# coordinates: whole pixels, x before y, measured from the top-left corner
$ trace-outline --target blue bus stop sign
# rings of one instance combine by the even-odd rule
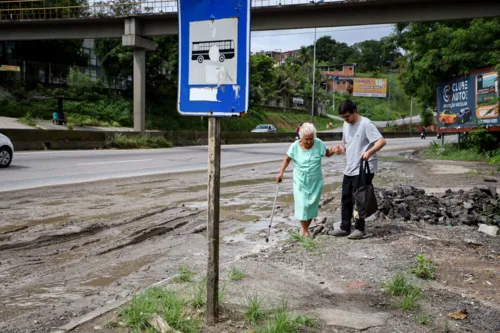
[[[180,114],[190,116],[207,116],[222,117],[239,116],[247,112],[249,100],[250,31],[250,21],[251,9],[250,0],[178,0],[179,34],[179,55],[178,110]]]

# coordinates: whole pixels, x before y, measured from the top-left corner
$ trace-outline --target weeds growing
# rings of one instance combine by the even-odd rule
[[[121,309],[119,313],[121,319],[128,328],[136,330],[147,330],[151,328],[148,320],[155,314],[159,315],[174,329],[189,333],[193,333],[198,332],[199,322],[191,317],[185,317],[186,302],[174,291],[161,287],[153,287],[146,290],[142,293],[134,297],[129,304]]]
[[[245,307],[245,316],[246,320],[250,323],[255,323],[259,320],[264,319],[265,315],[263,308],[262,300],[258,297],[257,293],[249,295],[245,295],[244,305]]]
[[[184,265],[180,265],[178,268],[178,273],[172,280],[173,283],[181,283],[192,282],[192,280],[196,274],[195,272],[191,271],[188,267]]]
[[[422,295],[422,291],[418,286],[414,285],[410,281],[407,276],[400,272],[395,275],[392,279],[383,283],[383,288],[389,295],[403,298],[397,303],[399,308],[405,311],[410,310],[415,310],[419,308],[418,302]]]
[[[287,240],[287,241],[291,243],[299,243],[303,249],[304,249],[309,252],[312,252],[318,249],[319,245],[320,244],[316,241],[308,237],[301,236],[297,231],[291,231]]]
[[[234,267],[231,267],[229,275],[229,279],[232,281],[241,281],[245,276],[245,272],[241,270],[240,270],[233,266]]]
[[[174,147],[172,143],[163,137],[159,136],[150,136],[146,135],[142,136],[133,136],[125,135],[118,133],[109,138],[107,142],[107,146],[110,147],[121,148],[125,149],[144,148],[167,148]]]
[[[435,271],[437,267],[437,266],[434,265],[432,260],[428,258],[426,258],[425,254],[420,254],[416,257],[417,265],[417,266],[412,269],[412,272],[418,277],[424,279],[434,279],[435,277]]]

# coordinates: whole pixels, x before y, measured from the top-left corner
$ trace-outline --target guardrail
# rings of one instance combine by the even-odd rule
[[[114,132],[80,131],[44,130],[30,129],[0,129],[1,133],[9,137],[15,146],[16,151],[35,150],[89,149],[97,149],[106,148],[106,144],[111,137],[118,133],[129,136],[139,135],[139,133],[129,132]],[[260,133],[238,132],[221,132],[221,139],[223,144],[277,143],[284,142],[293,142],[295,139],[295,133]],[[208,144],[208,133],[196,131],[173,131],[169,132],[153,132],[148,134],[152,136],[162,136],[171,141],[174,145],[180,146],[204,145]],[[340,141],[343,133],[326,132],[319,132],[318,137],[324,141]],[[383,132],[384,138],[405,138],[410,136],[410,132]],[[426,136],[430,137],[435,136],[435,133],[428,132]],[[417,137],[419,133],[414,133],[413,136]]]
[[[0,3],[0,20],[28,20],[80,18],[123,17],[129,16],[146,15],[156,15],[177,13],[177,0],[103,0],[99,1],[95,0],[12,0],[8,1],[2,0]],[[252,7],[290,6],[308,4],[310,0],[252,0]],[[341,2],[344,0],[326,0],[322,2]]]

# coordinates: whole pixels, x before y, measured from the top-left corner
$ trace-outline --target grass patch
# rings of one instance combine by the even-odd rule
[[[417,286],[412,284],[407,276],[400,272],[395,275],[392,279],[383,283],[383,289],[390,295],[394,297],[398,297],[396,304],[400,309],[404,311],[415,310],[420,307],[418,303],[422,296],[422,290]]]
[[[83,127],[87,126],[98,127],[119,127],[118,123],[113,121],[105,121],[83,115],[74,114],[69,116],[68,117],[68,121],[70,121],[76,126]],[[113,124],[115,125],[117,124],[118,126],[113,126]]]
[[[435,277],[435,271],[437,267],[438,266],[435,266],[432,260],[428,258],[426,258],[425,254],[421,254],[416,257],[417,265],[417,266],[412,269],[412,273],[414,273],[417,277],[428,280],[429,279],[434,279]]]
[[[475,176],[480,175],[480,172],[474,169],[470,170],[465,174],[468,176]]]
[[[414,288],[406,295],[404,297],[399,305],[399,308],[404,311],[408,311],[415,310],[419,309],[420,307],[418,303],[421,297],[421,293],[420,289],[416,288]]]
[[[28,111],[25,116],[18,119],[19,122],[25,125],[32,127],[36,127],[36,119],[32,116],[31,112]]]
[[[448,333],[451,332],[451,329],[448,321],[445,321],[445,323],[443,331],[444,333]]]
[[[180,265],[178,268],[178,273],[172,280],[172,282],[177,283],[181,283],[192,282],[193,277],[197,274],[196,273],[190,270],[188,267],[184,265]]]
[[[107,142],[107,146],[125,149],[150,148],[169,148],[174,145],[169,141],[163,137],[157,136],[147,136],[149,135],[141,136],[129,136],[118,133],[110,138]]]
[[[245,295],[244,305],[245,307],[245,316],[246,320],[250,323],[255,323],[259,320],[263,319],[265,316],[265,314],[263,310],[262,301],[263,300],[258,297],[257,293],[255,293],[251,295]]]
[[[113,321],[109,321],[111,322],[107,322],[104,324],[104,328],[115,328],[119,327],[119,324]]]
[[[234,267],[231,267],[229,275],[229,280],[234,281],[241,281],[245,276],[245,275],[244,271],[240,270],[233,266]]]
[[[297,126],[301,123],[308,122],[312,121],[310,114],[305,113],[283,112],[264,112],[264,119],[263,123],[273,124],[277,128],[278,132],[295,132]],[[323,117],[315,116],[314,120],[315,126],[318,131],[327,130],[327,123],[332,122],[334,128],[342,126],[343,122],[338,121],[327,117]]]
[[[206,307],[207,291],[207,280],[206,276],[203,276],[200,281],[194,284],[192,288],[191,297],[189,303],[193,308],[198,309],[203,309]],[[219,308],[223,308],[223,304],[224,298],[226,294],[226,285],[225,283],[221,285],[219,284],[218,300]]]
[[[191,333],[198,332],[199,322],[191,317],[185,317],[184,314],[187,308],[186,303],[177,293],[166,288],[158,287],[152,287],[140,294],[135,296],[128,305],[120,309],[119,316],[128,328],[135,330],[145,330],[152,329],[148,321],[154,314],[159,314],[173,329]]]
[[[289,311],[286,301],[285,300],[281,306],[278,309],[274,311],[270,317],[264,325],[255,327],[254,330],[257,333],[298,333],[306,327],[315,327],[315,321],[311,317],[300,315],[294,314]]]
[[[206,277],[204,277],[201,281],[195,284],[192,288],[192,293],[190,301],[190,305],[194,308],[197,309],[201,309],[205,307],[206,303]]]
[[[301,236],[298,231],[291,231],[287,240],[290,243],[299,243],[303,249],[304,249],[309,252],[316,251],[319,247],[319,243],[316,241],[308,237]]]
[[[442,145],[437,143],[431,143],[429,147],[424,150],[424,157],[428,159],[442,160],[459,161],[488,161],[488,157],[484,155],[479,153],[475,150],[471,149],[461,149],[459,152],[457,144],[453,143],[450,143]]]
[[[420,314],[422,315],[417,316],[415,320],[416,322],[417,323],[423,325],[428,325],[430,321],[429,315],[425,314]]]
[[[414,290],[419,288],[411,283],[407,276],[400,272],[399,272],[390,280],[383,283],[383,288],[389,295],[394,296],[405,296],[410,294]]]

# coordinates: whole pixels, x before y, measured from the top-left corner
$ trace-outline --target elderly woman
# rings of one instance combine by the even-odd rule
[[[282,181],[284,173],[292,159],[294,163],[293,178],[293,185],[295,217],[300,220],[302,228],[301,235],[306,237],[310,237],[309,228],[312,219],[318,216],[318,209],[323,186],[323,181],[321,165],[321,159],[325,156],[329,157],[333,155],[333,151],[328,149],[321,139],[316,138],[316,130],[313,124],[309,123],[304,123],[300,129],[300,139],[294,142],[290,147],[280,169],[279,174],[275,177],[278,183]]]

